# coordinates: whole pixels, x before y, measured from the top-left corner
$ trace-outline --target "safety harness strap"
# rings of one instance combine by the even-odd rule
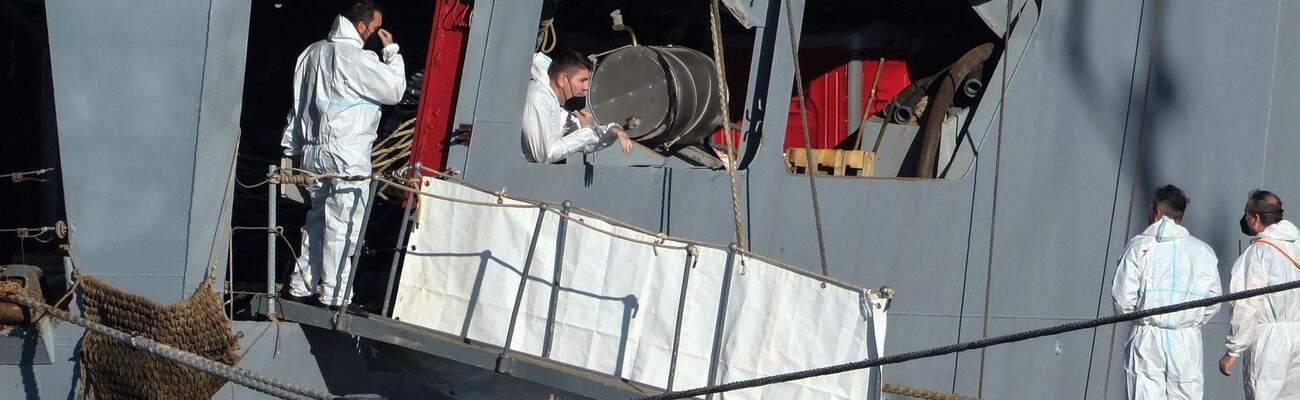
[[[1271,242],[1261,238],[1252,240],[1252,244],[1257,243],[1262,243],[1267,245],[1271,247],[1288,260],[1292,263],[1292,265],[1298,269],[1300,269],[1300,262],[1298,262],[1294,259],[1286,252],[1281,248],[1275,244]]]

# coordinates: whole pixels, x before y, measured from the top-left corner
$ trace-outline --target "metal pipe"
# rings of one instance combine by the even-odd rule
[[[558,298],[561,287],[562,271],[564,265],[563,260],[568,219],[566,218],[560,218],[558,225],[558,230],[555,261],[554,266],[551,295],[550,296],[542,351],[541,356],[545,358],[549,357],[552,347],[554,326],[558,305]],[[570,212],[572,206],[572,202],[566,200],[562,205],[561,213],[567,216]]]
[[[940,136],[948,109],[952,104],[958,81],[967,76],[971,70],[985,61],[992,54],[993,46],[991,42],[976,47],[969,51],[950,67],[946,75],[940,79],[938,90],[928,107],[926,114],[918,166],[917,167],[917,176],[923,178],[934,178],[937,167],[937,162]]]
[[[356,275],[359,269],[359,260],[362,253],[360,250],[364,245],[366,231],[373,207],[375,194],[378,188],[379,180],[371,178],[367,202],[363,214],[363,218],[360,226],[357,241],[351,250],[351,269],[346,287],[344,288],[343,297],[344,301],[336,311],[335,315],[342,313],[351,302],[352,292]]]
[[[876,99],[879,81],[886,61],[883,57],[878,60],[871,87],[869,93],[866,106],[863,110],[861,120],[863,125],[860,125],[855,139],[854,150],[860,150],[865,131],[861,128],[865,126],[865,122],[868,118],[869,113]]]
[[[717,384],[718,367],[720,362],[722,347],[723,332],[726,320],[726,313],[728,306],[730,289],[733,276],[734,264],[737,254],[738,246],[733,243],[728,248],[728,255],[724,272],[714,336],[710,360],[710,365],[707,386],[712,386]],[[705,399],[712,399],[712,393]]]
[[[847,119],[846,128],[846,132],[851,132],[858,131],[860,126],[863,121],[860,113],[862,109],[862,62],[860,59],[860,51],[855,45],[858,41],[855,34],[850,39],[851,44],[850,53],[850,58],[847,64],[847,77],[846,81],[847,89],[846,114]]]
[[[695,245],[688,245],[687,250],[687,257],[684,269],[675,324],[668,379],[667,378],[666,392],[672,392],[675,379],[675,369],[677,365],[679,350],[682,324],[684,319],[684,308],[689,285],[690,273],[695,260],[698,249]]]
[[[275,288],[276,256],[277,200],[277,190],[281,184],[274,180],[267,183],[268,193],[268,207],[267,258],[267,276],[266,287],[268,310],[267,315],[274,315],[278,306],[277,301],[278,295]],[[270,165],[268,169],[268,178],[271,179],[278,175],[278,169],[276,165]]]
[[[612,30],[617,31],[626,31],[631,36],[632,46],[639,46],[638,41],[636,36],[631,27],[624,24],[620,9],[617,9],[610,13],[610,17],[612,18]]]
[[[973,99],[981,93],[984,87],[983,78],[983,65],[982,63],[971,69],[963,79],[961,86],[962,94],[968,98]]]
[[[402,256],[404,256],[407,246],[406,242],[408,234],[408,227],[412,212],[415,206],[415,191],[408,191],[404,207],[404,213],[399,230],[399,236],[396,242],[396,247],[391,264],[383,300],[381,315],[389,315],[390,312],[392,292],[395,284],[397,268]],[[414,168],[410,169],[411,177],[417,184],[417,190],[422,181],[421,168],[422,164],[416,161]]]
[[[946,69],[933,76],[924,77],[913,82],[902,90],[885,109],[886,119],[892,119],[895,124],[905,124],[913,119],[915,109],[928,91],[936,76],[946,73]]]
[[[65,286],[68,290],[72,292],[74,283],[73,276],[73,272],[75,267],[70,256],[64,256],[62,261],[63,261],[64,270]]]
[[[506,361],[509,357],[510,350],[518,316],[522,303],[524,292],[531,268],[532,262],[540,235],[540,230],[548,210],[548,206],[544,203],[539,206],[539,212],[533,235],[527,252],[510,318],[507,331],[502,350],[498,358],[497,368],[497,372],[505,373],[509,372],[509,367],[503,368],[509,364]]]

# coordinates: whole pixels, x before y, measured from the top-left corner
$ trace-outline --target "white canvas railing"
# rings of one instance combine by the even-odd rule
[[[446,180],[424,178],[422,196],[409,242],[392,315],[402,321],[503,348],[503,358],[517,351],[656,387],[680,390],[880,356],[886,327],[885,302],[875,291],[859,289],[737,250],[681,241],[650,234],[576,210],[515,200]],[[865,399],[878,397],[878,370],[864,370],[727,393],[726,399],[770,398]]]

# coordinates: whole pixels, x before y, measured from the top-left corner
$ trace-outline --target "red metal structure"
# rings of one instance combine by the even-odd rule
[[[851,134],[848,130],[847,54],[843,49],[835,53],[816,51],[803,51],[800,58],[805,76],[806,102],[811,148],[818,149],[834,148]],[[887,59],[882,71],[875,101],[870,106],[869,114],[880,110],[910,83],[905,61]],[[797,93],[791,97],[784,148],[804,148],[802,135]],[[860,102],[865,103],[870,92],[873,77],[878,64],[878,60],[862,60],[861,97]]]
[[[469,17],[472,3],[467,0],[439,0],[435,8],[423,80],[412,145],[412,162],[419,162],[428,167],[441,170],[445,167],[446,139],[450,131],[465,48],[465,38],[469,30]]]

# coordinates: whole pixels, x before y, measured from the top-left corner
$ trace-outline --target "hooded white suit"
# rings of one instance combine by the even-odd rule
[[[1232,302],[1231,334],[1226,343],[1228,353],[1237,356],[1244,355],[1242,366],[1247,399],[1300,399],[1300,290],[1292,290]],[[1291,261],[1300,254],[1296,241],[1300,236],[1300,232],[1295,225],[1285,220],[1267,227],[1255,237],[1252,243],[1233,264],[1229,291],[1236,292],[1285,283],[1300,279],[1300,268]]]
[[[565,110],[550,86],[550,80],[547,71],[551,64],[551,59],[542,53],[536,53],[533,58],[530,78],[522,121],[522,146],[525,159],[530,162],[541,163],[552,163],[560,161],[575,153],[591,153],[607,147],[616,141],[618,137],[608,130],[618,125],[613,123],[603,126],[588,128],[580,128],[577,120],[569,112]]]
[[[363,48],[363,41],[352,23],[341,15],[336,19],[327,39],[311,44],[299,57],[295,67],[293,108],[281,140],[285,155],[301,155],[303,168],[316,173],[334,173],[351,176],[371,174],[371,147],[376,137],[381,104],[390,105],[399,102],[406,86],[404,64],[397,44],[390,44],[383,49],[384,60]],[[318,279],[322,284],[321,302],[327,305],[342,305],[350,296],[344,293],[352,266],[350,255],[357,251],[355,244],[360,234],[361,219],[368,199],[368,182],[350,182],[338,180],[325,180],[308,186],[312,203],[303,230],[303,242],[291,281],[291,295],[304,297],[313,294]]]
[[[1217,296],[1221,291],[1217,257],[1208,245],[1189,234],[1187,230],[1166,216],[1129,241],[1114,278],[1112,293],[1116,313],[1125,313]],[[1148,317],[1137,322],[1126,346],[1128,357],[1126,364],[1128,397],[1132,400],[1159,399],[1201,399],[1203,391],[1203,349],[1200,329],[1218,311],[1218,304],[1207,307]]]

